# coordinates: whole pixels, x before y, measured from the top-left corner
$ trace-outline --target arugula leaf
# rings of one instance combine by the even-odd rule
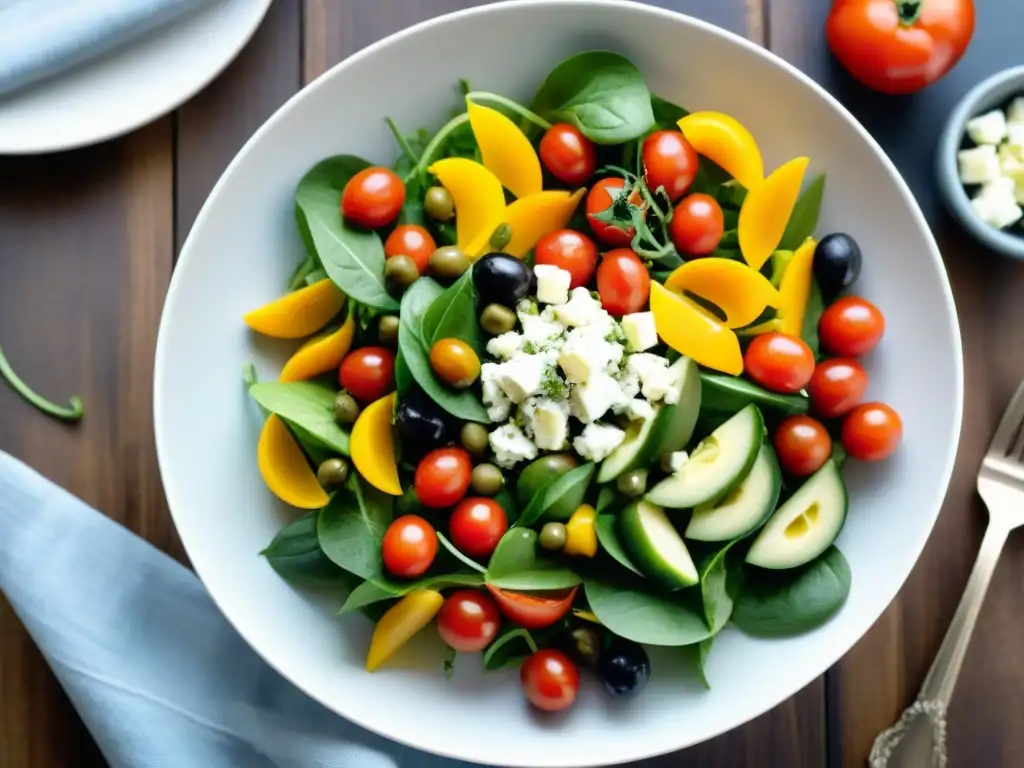
[[[349,455],[349,435],[335,422],[333,409],[336,393],[334,389],[322,382],[314,380],[291,382],[265,382],[253,384],[249,389],[249,395],[267,411],[276,414],[285,420],[298,434],[311,436],[328,448],[344,455]]]
[[[809,237],[813,235],[818,223],[826,181],[826,174],[820,173],[812,181],[799,197],[795,205],[778,248],[780,250],[796,250]]]
[[[801,336],[810,348],[816,359],[820,359],[820,348],[818,330],[818,325],[825,308],[822,292],[816,280],[812,276],[802,327]]]
[[[346,571],[367,580],[379,580],[384,578],[381,554],[381,546],[386,528],[393,520],[393,498],[371,486],[354,474],[344,488],[336,492],[327,506],[320,511],[317,527],[319,543],[327,557]]]
[[[439,542],[454,558],[471,569],[480,573],[486,573],[487,569],[476,562],[463,553],[441,533],[437,532],[436,534]]]
[[[640,571],[632,562],[620,541],[616,527],[617,516],[610,514],[599,514],[596,523],[596,533],[600,545],[611,557],[624,567],[642,577],[643,575]]]
[[[518,667],[525,658],[537,651],[537,645],[529,631],[520,627],[511,627],[498,636],[484,653],[483,663],[486,670],[495,670],[513,667]]]
[[[491,557],[485,576],[486,583],[504,589],[532,591],[565,589],[580,584],[580,576],[550,560],[537,556],[538,534],[530,528],[511,528],[503,537]]]
[[[290,581],[313,580],[339,580],[348,575],[325,555],[319,543],[317,532],[317,523],[319,511],[312,511],[296,519],[282,528],[267,547],[260,553],[280,576]]]
[[[438,591],[454,587],[480,587],[483,583],[483,577],[479,574],[457,573],[435,575],[412,581],[397,581],[384,577],[367,580],[351,591],[338,613],[343,614],[358,610],[375,603],[402,597],[418,589],[429,589]]]
[[[588,463],[573,469],[562,475],[544,490],[536,493],[522,513],[517,524],[522,527],[531,526],[543,517],[553,520],[568,520],[577,507],[582,504],[596,468],[595,463]]]
[[[661,646],[681,646],[693,644],[710,637],[712,633],[703,616],[682,602],[678,595],[667,596],[648,591],[639,579],[622,579],[621,587],[603,579],[587,577],[584,581],[586,596],[592,611],[606,628],[617,635],[639,643]]]

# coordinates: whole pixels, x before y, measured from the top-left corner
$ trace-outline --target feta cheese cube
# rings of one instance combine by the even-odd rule
[[[967,133],[975,144],[982,145],[997,145],[1007,136],[1007,121],[1006,116],[1001,109],[996,109],[967,121],[965,128]]]
[[[587,289],[581,286],[572,290],[568,302],[555,307],[555,315],[561,323],[567,326],[580,327],[590,325],[593,320],[599,319],[603,311],[599,302],[592,297]]]
[[[502,391],[512,402],[517,404],[521,403],[530,396],[540,392],[543,378],[544,371],[547,366],[543,358],[537,355],[519,354],[510,360],[499,365],[497,375],[497,381]]]
[[[507,424],[491,432],[488,439],[491,449],[495,456],[495,463],[504,468],[510,468],[521,461],[534,459],[539,454],[536,445],[528,439],[521,429],[513,424]]]
[[[679,451],[669,454],[667,461],[668,468],[671,473],[677,473],[685,464],[689,458],[687,451]]]
[[[570,404],[572,414],[581,421],[588,424],[600,418],[617,403],[624,398],[618,382],[610,376],[600,371],[593,373],[586,382],[573,388]]]
[[[1017,122],[1008,124],[1007,129],[1007,139],[1003,146],[1011,146],[1020,149],[1024,148],[1024,122]]]
[[[988,198],[995,204],[1005,205],[1013,202],[1015,187],[1015,183],[1013,179],[1006,176],[1001,176],[991,182],[984,184],[979,191],[978,195]]]
[[[1003,176],[1008,177],[1016,181],[1024,181],[1024,145],[1019,146],[1007,144],[1002,144],[998,151],[1001,172]]]
[[[669,371],[668,361],[661,357],[648,353],[640,353],[629,356],[627,364],[638,376],[644,397],[651,401],[663,400],[668,395],[677,399],[677,395],[674,391],[674,374]]]
[[[534,269],[537,282],[537,300],[542,303],[558,305],[568,302],[569,288],[572,278],[569,272],[553,265],[536,265]]]
[[[570,382],[580,384],[585,383],[594,372],[600,371],[608,373],[618,372],[618,365],[623,355],[621,346],[605,339],[596,325],[572,329],[567,336],[557,361]]]
[[[593,423],[584,428],[583,432],[573,440],[573,447],[581,456],[590,461],[599,462],[606,458],[625,440],[625,432],[618,428],[608,425]]]
[[[538,448],[545,450],[560,450],[567,444],[569,408],[564,401],[556,401],[549,398],[545,398],[536,403],[531,418],[531,426],[534,436],[534,441]]]
[[[653,313],[649,311],[625,315],[622,320],[621,327],[624,332],[628,347],[631,352],[641,352],[656,345],[658,340]]]
[[[1011,124],[1018,123],[1024,123],[1024,97],[1016,97],[1010,104],[1008,108],[1006,114],[1007,121]]]
[[[654,407],[646,400],[638,398],[633,398],[628,400],[624,399],[612,409],[617,413],[622,413],[631,421],[645,421],[654,416]]]
[[[583,350],[574,348],[563,349],[558,358],[558,364],[569,381],[576,384],[584,384],[594,372],[595,368]]]
[[[487,409],[488,417],[493,421],[502,421],[508,418],[511,407],[511,402],[501,388],[498,382],[498,376],[500,368],[499,364],[491,363],[484,363],[481,367],[482,400]]]
[[[959,173],[961,182],[965,184],[982,184],[998,178],[1000,174],[1000,164],[995,146],[989,145],[984,145],[969,149],[962,150],[958,153]]]
[[[514,331],[510,331],[494,337],[487,342],[486,351],[494,357],[504,360],[510,360],[521,349],[525,338],[520,334]]]

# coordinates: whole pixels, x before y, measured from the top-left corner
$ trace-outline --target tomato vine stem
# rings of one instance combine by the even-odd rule
[[[894,0],[899,19],[902,26],[910,26],[916,22],[920,17],[923,10],[924,0]]]
[[[47,400],[33,391],[13,370],[0,347],[0,374],[21,397],[39,410],[56,418],[67,421],[79,421],[84,413],[84,407],[81,398],[74,396],[69,399],[69,407],[64,407]]]

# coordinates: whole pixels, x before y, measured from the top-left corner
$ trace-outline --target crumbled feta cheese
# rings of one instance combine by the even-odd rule
[[[622,348],[619,344],[607,341],[595,325],[571,330],[567,336],[557,361],[570,382],[580,384],[585,383],[593,373],[600,371],[611,373],[616,373],[623,354]]]
[[[984,221],[997,228],[1002,229],[1009,227],[1024,218],[1024,211],[1016,201],[1015,195],[1008,200],[994,194],[985,195],[981,193],[971,201],[971,206],[975,214]]]
[[[997,109],[968,120],[965,127],[967,133],[975,144],[982,145],[998,145],[1007,135],[1007,121],[1006,116],[1001,109]]]
[[[627,366],[633,370],[639,378],[643,395],[650,401],[656,401],[666,398],[674,389],[674,374],[670,372],[667,360],[654,354],[645,353],[628,356]],[[678,394],[674,392],[674,399],[678,400]]]
[[[980,184],[995,180],[1000,174],[1000,164],[995,146],[989,145],[983,145],[974,148],[961,150],[958,154],[960,180],[965,184]]]
[[[685,451],[680,451],[669,454],[667,462],[670,472],[677,473],[689,459],[689,454]]]
[[[569,288],[572,278],[569,272],[553,265],[536,265],[534,269],[537,281],[537,300],[542,303],[558,305],[566,303],[568,299]]]
[[[481,367],[482,401],[487,408],[488,417],[493,421],[502,421],[508,418],[511,406],[511,402],[507,397],[498,382],[498,377],[500,368],[499,364],[491,363],[484,363]]]
[[[560,345],[565,328],[559,321],[549,321],[538,315],[521,315],[520,319],[522,326],[523,350],[530,353],[535,353],[551,347]]]
[[[621,324],[630,352],[641,352],[654,346],[659,342],[656,330],[654,316],[651,311],[624,315]]]
[[[1015,183],[1012,179],[1005,176],[1001,176],[993,181],[983,184],[977,195],[989,198],[993,204],[1005,205],[1013,202],[1013,198],[1015,189]]]
[[[1024,144],[1019,145],[1011,144],[1002,144],[998,151],[1001,172],[1005,177],[1009,177],[1016,182],[1024,181]]]
[[[487,342],[486,351],[494,357],[504,360],[511,359],[521,348],[525,338],[520,334],[514,331],[510,331],[494,337]]]
[[[582,433],[573,440],[573,447],[582,457],[591,461],[598,462],[603,460],[619,447],[625,438],[625,432],[618,428],[603,424],[593,423],[585,427]]]
[[[649,401],[638,398],[633,398],[628,400],[624,400],[616,405],[613,410],[617,413],[622,413],[631,421],[646,420],[653,417],[654,413],[654,408]]]
[[[1009,105],[1006,115],[1008,123],[1013,124],[1019,124],[1024,123],[1024,97],[1016,97]]]
[[[571,400],[571,412],[576,418],[585,423],[590,423],[600,418],[617,403],[623,399],[622,391],[618,382],[610,376],[602,372],[595,372],[585,383],[575,386],[572,391]]]
[[[634,398],[640,394],[640,381],[639,376],[636,371],[629,367],[627,362],[626,368],[620,372],[618,376],[616,377],[623,395],[624,399]]]
[[[1024,122],[1016,122],[1008,124],[1007,129],[1007,139],[1003,146],[1009,146],[1014,148],[1018,151],[1024,150]]]
[[[567,441],[569,408],[565,402],[544,398],[536,403],[531,416],[531,427],[537,447],[543,450],[559,450],[565,447]]]
[[[510,360],[499,365],[497,373],[497,382],[505,394],[513,403],[520,404],[528,397],[541,391],[544,372],[547,365],[544,359],[539,355],[519,354]]]
[[[603,311],[599,301],[595,300],[585,287],[578,287],[572,290],[568,302],[555,307],[555,316],[564,324],[568,326],[579,327],[590,325],[594,320],[598,319]]]
[[[528,439],[521,429],[513,424],[507,424],[489,433],[489,442],[495,457],[495,463],[504,468],[510,468],[521,461],[534,459],[539,454],[536,445]]]

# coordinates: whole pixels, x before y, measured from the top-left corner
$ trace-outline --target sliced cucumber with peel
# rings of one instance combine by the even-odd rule
[[[785,502],[777,509],[754,541],[746,557],[746,563],[768,569],[786,569],[798,567],[815,559],[832,545],[844,525],[848,508],[848,496],[842,476],[836,463],[830,459]]]
[[[656,505],[672,508],[689,508],[705,504],[713,504],[728,496],[749,473],[758,455],[764,436],[764,421],[756,405],[750,404],[743,408],[698,444],[685,464],[675,473],[653,487],[646,496],[647,500]]]
[[[699,574],[684,541],[661,508],[644,500],[638,500],[627,506],[619,515],[619,537],[631,560],[643,575],[667,589],[675,590],[695,585],[699,582]]]
[[[746,478],[723,500],[714,504],[702,504],[695,508],[685,534],[688,539],[711,542],[730,541],[747,535],[759,528],[769,517],[776,508],[781,490],[781,471],[773,449],[768,444],[762,444],[752,468]]]

